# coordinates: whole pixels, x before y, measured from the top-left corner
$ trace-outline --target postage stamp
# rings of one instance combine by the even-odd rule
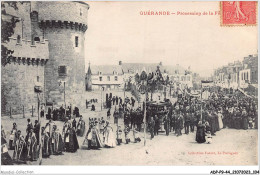
[[[249,26],[256,25],[257,23],[257,1],[222,1],[220,3],[221,19],[220,17],[221,22],[221,26]]]

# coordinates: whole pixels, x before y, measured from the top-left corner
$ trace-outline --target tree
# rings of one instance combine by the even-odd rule
[[[15,51],[11,50],[10,50],[3,44],[9,41],[9,37],[11,37],[14,33],[14,28],[16,27],[16,23],[20,21],[17,18],[13,17],[12,17],[10,21],[4,20],[3,19],[3,15],[6,15],[6,7],[9,6],[15,9],[16,10],[18,10],[17,3],[24,3],[22,2],[7,1],[1,3],[1,10],[2,14],[1,19],[1,60],[2,66],[5,66],[9,61],[11,54]]]

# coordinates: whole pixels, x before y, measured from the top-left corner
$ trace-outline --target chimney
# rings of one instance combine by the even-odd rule
[[[119,61],[119,65],[122,65],[122,61]]]

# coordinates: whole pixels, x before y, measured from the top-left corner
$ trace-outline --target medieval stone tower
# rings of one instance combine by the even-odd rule
[[[38,104],[38,98],[35,92],[35,87],[42,87],[42,93],[40,93],[40,99],[41,105],[50,104],[59,107],[64,104],[68,105],[77,106],[82,109],[85,105],[83,94],[85,91],[85,68],[84,47],[85,33],[88,27],[87,23],[89,6],[87,3],[78,1],[65,1],[61,2],[55,1],[26,1],[22,2],[17,2],[17,10],[5,3],[5,9],[1,19],[5,22],[9,22],[13,19],[18,21],[14,29],[14,33],[2,44],[10,50],[14,52],[7,57],[8,63],[1,67],[1,92],[2,96],[1,103],[2,114],[9,114],[11,111],[13,114],[30,113],[36,113],[36,108]]]
[[[82,95],[85,89],[85,69],[84,48],[85,32],[88,28],[87,21],[89,5],[83,2],[64,1],[64,2],[43,1],[41,2],[33,2],[32,9],[32,17],[34,13],[39,26],[32,30],[33,38],[41,37],[43,38],[47,38],[49,42],[49,60],[45,67],[45,97],[48,102],[52,102],[59,105],[64,104],[65,100],[67,105],[73,104],[77,106],[82,105]]]

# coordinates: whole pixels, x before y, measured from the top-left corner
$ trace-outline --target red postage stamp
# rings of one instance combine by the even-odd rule
[[[222,1],[220,3],[221,19],[220,17],[221,22],[221,26],[249,26],[256,25],[257,23],[257,1]]]

